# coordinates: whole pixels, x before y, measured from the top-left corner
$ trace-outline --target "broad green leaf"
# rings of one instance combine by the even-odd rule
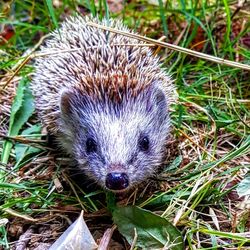
[[[135,206],[130,206],[126,207],[116,208],[113,213],[113,221],[118,227],[119,232],[125,237],[131,245],[135,235],[135,227],[138,237],[135,245],[144,249],[162,249],[165,245],[166,249],[178,250],[182,250],[184,246],[181,234],[176,227],[175,227],[169,222],[164,218],[157,215],[147,210],[145,210]]]
[[[19,83],[16,93],[16,95],[14,99],[14,101],[12,105],[10,118],[9,127],[9,136],[11,131],[14,123],[16,113],[17,113],[21,106],[23,101],[24,96],[25,84],[26,83],[24,79],[22,79]]]
[[[34,110],[34,106],[33,97],[29,88],[28,87],[29,83],[27,78],[23,78],[19,83],[15,97],[12,105],[10,119],[8,135],[11,136],[17,136],[20,130],[27,121],[32,114]],[[6,140],[4,143],[3,147],[3,151],[1,157],[1,162],[5,164],[7,164],[11,150],[12,146],[12,142]],[[2,176],[1,175],[0,173],[0,179]]]
[[[108,191],[107,190],[106,195],[107,209],[112,213],[115,209],[116,208],[115,195],[113,192]]]
[[[9,131],[9,135],[13,136],[18,135],[19,132],[22,127],[27,121],[32,114],[34,110],[34,104],[33,97],[30,90],[28,86],[29,84],[26,78],[23,78],[20,83],[23,82],[25,83],[20,87],[23,87],[22,103],[18,110],[14,113],[11,112],[11,122],[12,120],[14,121],[10,124]],[[17,100],[19,101],[19,99],[17,96]],[[15,101],[14,104],[12,105],[15,105]]]
[[[146,203],[142,205],[145,206],[147,206],[145,205],[152,207],[160,207],[167,206],[169,203],[171,201],[177,197],[179,198],[177,199],[186,199],[190,196],[191,192],[190,190],[179,190],[181,191],[177,191],[174,193],[170,193],[164,194],[166,193],[160,193],[154,197],[150,199],[151,200]]]
[[[238,194],[240,197],[248,195],[250,195],[250,173],[248,173],[246,177],[238,184],[237,189],[236,189]]]

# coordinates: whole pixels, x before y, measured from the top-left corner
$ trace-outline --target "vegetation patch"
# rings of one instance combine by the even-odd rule
[[[250,94],[249,75],[250,53],[250,7],[247,1],[216,0],[212,1],[189,0],[183,1],[59,1],[26,1],[16,0],[1,2],[0,25],[0,152],[1,156],[0,171],[0,249],[48,249],[78,217],[82,210],[88,227],[96,242],[112,249],[201,249],[247,249],[250,245],[250,180],[249,176],[250,158]],[[168,158],[157,175],[125,195],[108,193],[87,179],[67,156],[58,150],[42,127],[35,111],[33,99],[29,86],[33,71],[33,58],[39,54],[39,48],[52,30],[57,29],[65,18],[76,13],[83,15],[93,15],[102,18],[106,17],[119,18],[130,28],[147,37],[153,39],[147,46],[151,46],[153,51],[158,54],[165,70],[172,76],[179,95],[178,102],[171,107],[172,135],[166,149]],[[177,49],[157,44],[154,40],[176,45]]]

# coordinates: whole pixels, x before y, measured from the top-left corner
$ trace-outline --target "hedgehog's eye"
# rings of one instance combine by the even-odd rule
[[[143,136],[145,137],[141,137],[139,140],[139,146],[140,150],[146,152],[144,151],[148,151],[149,147],[149,140],[147,136]]]
[[[88,138],[86,141],[86,151],[88,154],[93,153],[97,151],[97,144],[95,140],[91,138]]]

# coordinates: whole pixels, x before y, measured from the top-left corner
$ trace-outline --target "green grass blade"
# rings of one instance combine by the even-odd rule
[[[165,12],[163,4],[163,1],[162,0],[158,0],[159,6],[160,15],[163,27],[164,34],[167,38],[168,32],[166,19]]]
[[[47,7],[52,21],[54,25],[56,28],[57,30],[59,26],[58,27],[58,23],[56,17],[56,16],[53,5],[53,1],[51,0],[46,0]]]

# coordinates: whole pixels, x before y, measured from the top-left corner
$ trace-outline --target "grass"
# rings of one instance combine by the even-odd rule
[[[81,209],[85,212],[84,216],[92,233],[103,235],[104,231],[112,226],[111,211],[116,208],[117,203],[124,206],[134,204],[165,218],[179,229],[183,237],[186,249],[245,249],[250,246],[249,225],[249,189],[243,182],[248,180],[247,174],[250,166],[250,98],[249,71],[212,62],[172,50],[162,48],[159,55],[166,70],[174,77],[180,100],[172,107],[173,137],[167,151],[169,158],[161,173],[155,179],[149,180],[145,189],[140,188],[127,197],[115,197],[111,194],[107,194],[97,186],[86,184],[72,177],[72,172],[68,172],[70,161],[64,155],[50,148],[46,140],[46,133],[42,130],[36,114],[30,115],[32,105],[24,106],[30,101],[28,84],[32,73],[32,60],[20,66],[20,62],[35,48],[39,47],[41,40],[67,16],[80,11],[85,14],[92,13],[101,16],[121,17],[129,27],[150,38],[157,39],[166,34],[166,42],[196,51],[248,65],[250,61],[249,42],[249,25],[250,8],[245,4],[241,7],[234,1],[223,0],[211,1],[159,1],[159,5],[152,5],[145,1],[121,1],[121,8],[113,13],[106,2],[100,0],[95,5],[93,1],[59,1],[53,7],[50,1],[25,1],[2,2],[0,22],[5,29],[1,32],[0,49],[1,56],[0,63],[0,151],[1,155],[0,174],[0,248],[13,248],[19,237],[32,228],[31,240],[27,242],[27,249],[34,249],[39,244],[50,244],[76,219]],[[122,248],[126,245],[117,231],[112,240]]]

